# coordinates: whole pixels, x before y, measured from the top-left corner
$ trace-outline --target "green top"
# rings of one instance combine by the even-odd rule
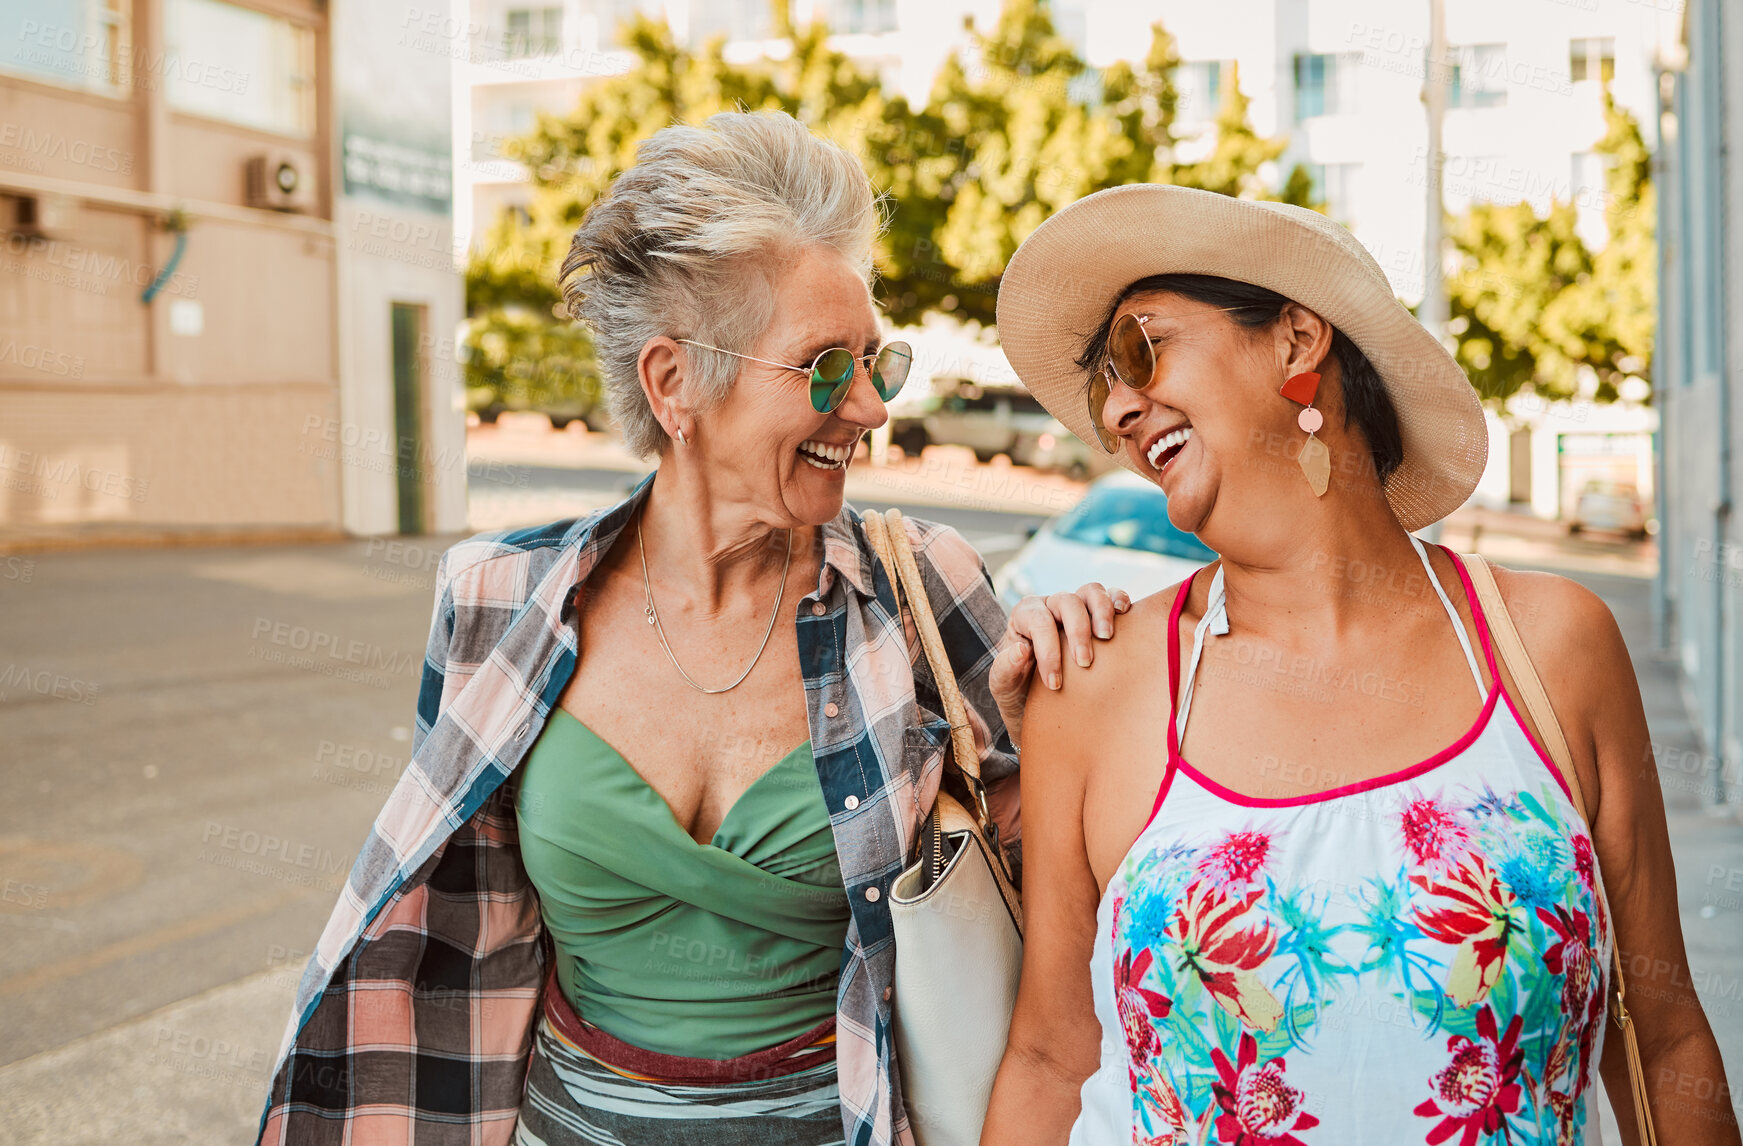
[[[829,818],[808,740],[759,777],[730,808],[709,845],[698,843],[678,824],[665,801],[615,749],[567,711],[557,708],[526,756],[516,802],[521,852],[558,954],[557,981],[578,1015],[614,1037],[647,1051],[722,1060],[780,1044],[812,1028],[833,1014],[849,912]]]

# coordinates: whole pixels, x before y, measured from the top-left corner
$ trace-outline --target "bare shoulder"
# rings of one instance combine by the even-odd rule
[[[1554,667],[1556,661],[1587,661],[1619,654],[1627,665],[1627,648],[1611,609],[1596,592],[1569,578],[1545,572],[1510,569],[1492,564],[1496,583],[1520,637],[1541,671]]]
[[[1028,730],[1035,717],[1083,727],[1085,722],[1104,727],[1109,718],[1124,711],[1120,706],[1132,699],[1135,683],[1139,692],[1155,689],[1159,674],[1165,696],[1167,673],[1167,645],[1172,604],[1181,585],[1177,583],[1164,590],[1134,601],[1130,610],[1115,619],[1113,637],[1095,641],[1093,663],[1087,668],[1068,661],[1063,665],[1061,687],[1053,691],[1038,680],[1031,683],[1024,728]]]
[[[1627,645],[1615,616],[1599,594],[1569,578],[1544,572],[1515,570],[1493,565],[1497,585],[1527,653],[1571,741],[1583,741],[1611,718],[1638,707],[1638,686]],[[1623,697],[1635,697],[1633,704],[1616,704]]]

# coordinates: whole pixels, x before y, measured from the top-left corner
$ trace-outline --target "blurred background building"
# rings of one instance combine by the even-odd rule
[[[458,42],[441,2],[413,11],[352,0],[31,0],[0,5],[0,530],[13,538],[81,531],[372,533],[462,528],[465,510],[464,429],[452,343],[462,304],[451,237],[450,52],[412,41],[407,29],[426,20]]]
[[[1733,510],[1738,496],[1739,366],[1743,353],[1743,209],[1738,197],[1743,185],[1743,73],[1743,12],[1721,0],[1689,0],[1674,41],[1665,53],[1658,85],[1663,144],[1658,153],[1661,312],[1654,397],[1663,418],[1661,461],[1664,480],[1657,593],[1659,631],[1680,660],[1705,742],[1723,765],[1727,782],[1737,784],[1742,756],[1743,643],[1739,639],[1739,591],[1743,586],[1743,539]]]
[[[1218,144],[1219,119],[1237,83],[1253,133],[1282,141],[1282,153],[1260,165],[1259,175],[1274,192],[1301,171],[1314,201],[1350,228],[1384,266],[1401,298],[1415,306],[1424,296],[1430,176],[1436,174],[1445,211],[1455,216],[1477,205],[1571,206],[1576,234],[1594,252],[1607,242],[1606,93],[1638,119],[1646,148],[1656,146],[1656,52],[1675,23],[1663,6],[1624,0],[1577,0],[1562,4],[1467,0],[1445,4],[1441,78],[1446,90],[1438,163],[1432,163],[1423,96],[1431,49],[1430,3],[1389,0],[1242,0],[1210,6],[1183,0],[1137,5],[1061,0],[1046,6],[1053,26],[1091,70],[1072,86],[1074,99],[1097,102],[1099,77],[1121,61],[1142,61],[1158,20],[1175,44],[1174,158],[1183,164],[1210,159]],[[698,51],[710,38],[724,37],[727,62],[785,58],[794,46],[775,21],[784,15],[789,29],[820,20],[830,29],[829,47],[876,74],[887,91],[923,105],[945,60],[954,55],[974,75],[974,42],[964,23],[989,31],[1002,15],[995,0],[852,0],[712,3],[650,0],[475,0],[467,16],[474,47],[455,72],[456,241],[463,248],[489,241],[490,227],[507,212],[528,221],[535,190],[525,165],[503,154],[505,143],[535,129],[539,115],[567,116],[590,86],[630,71],[638,61],[621,40],[627,21],[639,15],[664,20],[677,43]],[[1522,506],[1540,518],[1576,520],[1588,489],[1614,489],[1636,504],[1643,525],[1654,497],[1652,439],[1657,421],[1644,380],[1594,403],[1595,379],[1566,396],[1528,392],[1491,403],[1492,460],[1475,500],[1491,507]],[[924,336],[949,362],[976,355],[975,342],[930,325]],[[920,393],[931,375],[925,361],[916,364]]]

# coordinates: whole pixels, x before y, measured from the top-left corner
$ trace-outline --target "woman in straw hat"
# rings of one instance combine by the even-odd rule
[[[1061,688],[1032,687],[1025,722],[1026,945],[1019,998],[982,1141],[989,1143],[1439,1144],[1597,1142],[1599,1075],[1634,1141],[1625,1024],[1605,1030],[1618,944],[1625,957],[1652,1115],[1666,1143],[1738,1143],[1716,1044],[1689,981],[1665,819],[1637,683],[1618,626],[1598,597],[1562,577],[1494,569],[1502,605],[1481,605],[1486,566],[1412,536],[1467,500],[1489,450],[1479,400],[1449,353],[1399,304],[1379,267],[1345,229],[1308,210],[1150,184],[1099,192],[1058,213],[1022,244],[1002,281],[998,317],[1004,351],[1033,393],[1069,427],[1166,492],[1170,518],[1222,555],[1181,585],[1137,603],[1089,669],[1070,668]]]

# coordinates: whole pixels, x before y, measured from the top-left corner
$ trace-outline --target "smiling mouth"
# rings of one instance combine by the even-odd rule
[[[1192,438],[1192,428],[1187,424],[1161,436],[1151,445],[1147,453],[1147,459],[1152,467],[1160,473],[1166,468]]]
[[[846,444],[834,444],[818,440],[808,440],[797,446],[797,451],[802,458],[813,467],[827,471],[835,471],[845,469],[854,452],[858,439],[854,442]]]

